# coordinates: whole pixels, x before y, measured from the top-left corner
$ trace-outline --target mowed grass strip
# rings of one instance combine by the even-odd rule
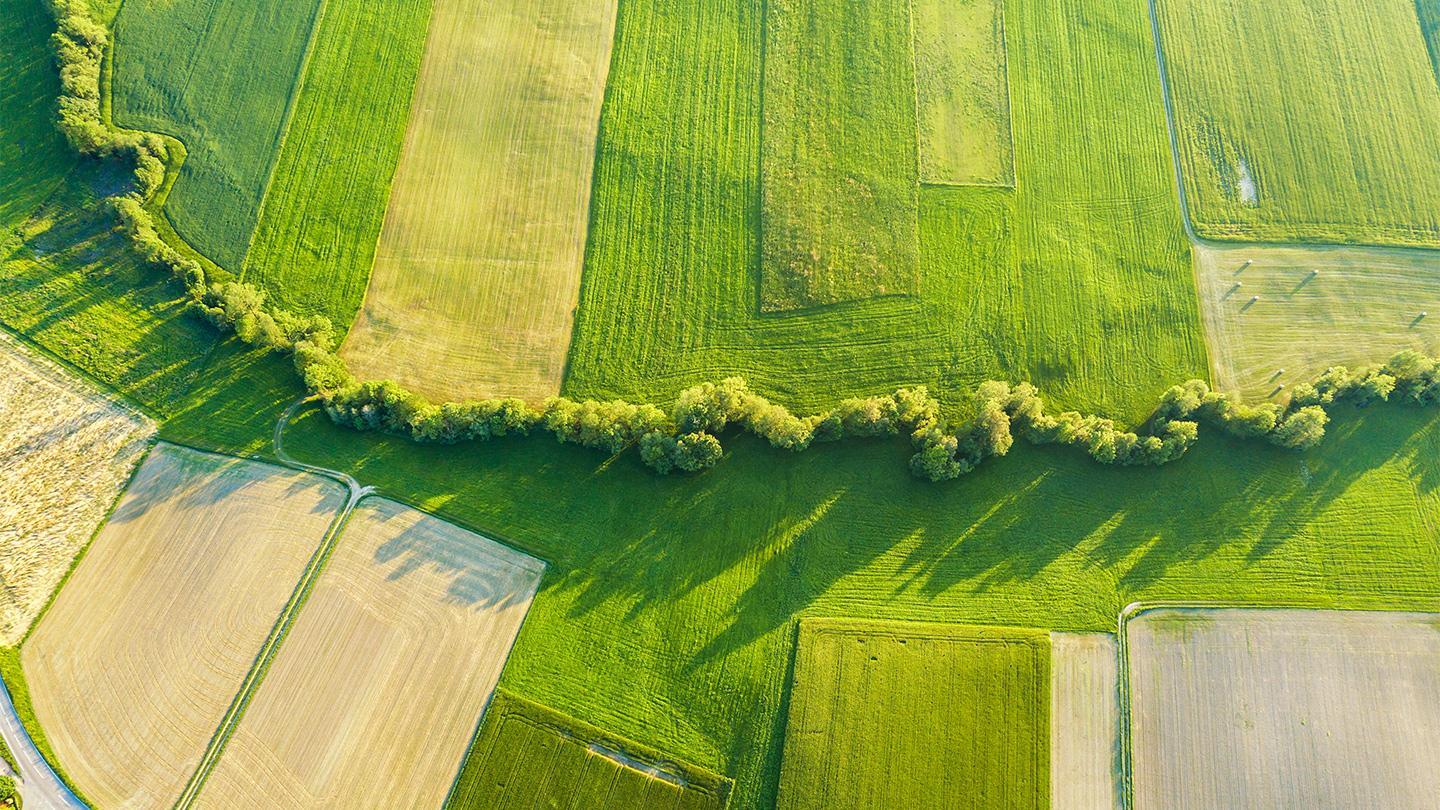
[[[327,0],[319,19],[283,147],[279,153],[244,265],[244,280],[263,287],[269,300],[293,311],[326,316],[341,330],[351,325],[364,295],[409,114],[411,97],[423,52],[432,0]]]
[[[396,174],[364,307],[341,353],[361,377],[395,379],[437,400],[518,396],[537,401],[560,391],[579,291],[597,134],[615,24],[616,3],[573,0],[540,4],[524,1],[436,0],[404,148]]]
[[[913,293],[918,286],[918,206],[914,62],[912,58],[910,3],[855,3],[844,0],[772,0],[764,5],[765,31],[762,152],[762,310],[779,311],[884,295]]]
[[[542,807],[567,810],[602,807],[612,810],[719,810],[727,805],[730,780],[502,690],[496,693],[447,805],[450,810],[517,810],[521,808]]]
[[[196,807],[227,808],[252,804],[272,808],[388,806],[440,806],[449,790],[538,585],[544,566],[538,560],[392,501],[366,499],[353,512],[332,555],[198,799]]]
[[[1306,247],[1226,245],[1220,243],[1195,247],[1195,269],[1211,355],[1212,381],[1223,390],[1237,392],[1252,400],[1283,399],[1293,384],[1313,379],[1335,364],[1355,368],[1378,365],[1406,348],[1433,354],[1440,352],[1440,250],[1322,246]]]
[[[1350,0],[1156,0],[1192,216],[1202,235],[1230,239],[1440,246],[1440,151],[1433,147],[1440,124],[1440,90],[1417,23],[1415,0],[1381,0],[1360,4]]]
[[[913,0],[919,151],[919,174],[922,182],[940,184],[1015,185],[1005,33],[1004,0]]]
[[[66,771],[84,793],[101,806],[164,806],[177,798],[327,526],[344,502],[344,490],[313,476],[162,444],[145,460],[113,514],[21,651],[35,712]]]
[[[42,4],[31,0],[0,0],[0,41],[5,42],[5,57],[0,62],[0,108],[5,112],[0,118],[0,244],[5,230],[27,215],[61,183],[76,159],[55,126],[55,100],[59,93],[59,84],[48,39],[54,28],[53,20]]]
[[[1145,611],[1127,621],[1133,799],[1135,810],[1162,808],[1257,807],[1344,807],[1429,808],[1440,793],[1440,771],[1428,766],[1440,751],[1440,615],[1384,612],[1174,608]]]
[[[229,271],[240,270],[281,142],[292,93],[296,86],[321,0],[128,0],[115,21],[113,112],[117,125],[171,134],[185,143],[188,155],[164,209],[180,234],[201,253]]]
[[[786,810],[809,808],[1049,808],[1050,688],[1050,643],[1044,631],[851,620],[809,619],[801,622],[777,807]]]
[[[0,645],[17,645],[69,568],[73,559],[94,533],[140,459],[155,428],[154,424],[4,332],[0,332],[0,422],[5,426],[0,445],[0,531]]]

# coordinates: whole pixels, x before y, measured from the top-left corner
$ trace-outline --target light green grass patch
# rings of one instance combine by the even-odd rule
[[[1044,631],[983,627],[813,619],[801,621],[777,808],[784,810],[811,808],[1049,808],[1050,643]]]
[[[56,128],[55,100],[59,92],[58,76],[53,66],[54,53],[47,41],[55,25],[42,4],[33,0],[3,0],[0,4],[0,42],[6,43],[0,64],[0,169],[0,248],[5,244],[5,230],[26,216],[61,183],[75,161],[73,153]]]
[[[765,31],[762,178],[762,310],[778,311],[916,291],[918,271],[915,81],[909,3],[856,3],[845,0],[772,0],[764,5]]]
[[[186,144],[188,156],[165,210],[179,232],[200,252],[230,272],[240,270],[282,138],[291,95],[300,74],[320,0],[128,0],[116,20],[113,111],[117,125],[172,134]]]
[[[1004,0],[915,0],[913,7],[919,147],[920,180],[927,183],[1013,186],[1015,181],[1004,19]]]
[[[507,692],[497,690],[486,711],[484,720],[446,805],[454,810],[516,810],[538,806],[568,808],[602,807],[612,810],[642,810],[661,807],[677,810],[718,810],[725,807],[730,787],[728,779],[613,734]]]
[[[1418,27],[1414,0],[1267,0],[1156,0],[1192,219],[1203,236],[1224,239],[1440,246],[1440,150],[1435,149],[1435,134],[1440,124],[1440,91]]]
[[[1195,267],[1210,348],[1214,383],[1223,390],[1237,392],[1252,400],[1285,399],[1288,386],[1313,379],[1333,365],[1365,368],[1382,363],[1401,350],[1414,349],[1431,355],[1440,352],[1440,251],[1404,248],[1251,246],[1215,244],[1195,247]]]
[[[328,316],[342,330],[352,322],[364,296],[410,109],[411,94],[422,56],[431,5],[430,0],[327,0],[297,94],[286,140],[280,152],[245,264],[244,279],[263,288],[270,300],[291,311]]]

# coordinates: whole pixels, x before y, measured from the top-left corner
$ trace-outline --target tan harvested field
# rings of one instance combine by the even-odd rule
[[[436,0],[411,115],[363,308],[342,350],[360,376],[394,379],[438,400],[511,395],[537,400],[559,392],[578,298],[598,126],[615,24],[616,1]]]
[[[1194,259],[1214,380],[1219,388],[1257,400],[1284,396],[1286,387],[1312,379],[1332,365],[1371,366],[1408,347],[1433,354],[1440,350],[1440,251],[1390,248],[1196,245]]]
[[[101,807],[168,807],[180,793],[326,529],[346,499],[342,488],[314,476],[161,444],[144,461],[116,510],[21,652],[37,717],[69,775]]]
[[[1440,643],[1440,615],[1367,612],[1223,609],[1207,610],[1156,609],[1131,618],[1127,627],[1133,791],[1135,810],[1207,808],[1434,808],[1440,785]]]
[[[156,428],[151,420],[105,396],[83,380],[0,331],[0,471],[0,646],[19,642],[86,542],[91,538],[139,460]]]
[[[1114,635],[1101,633],[1089,634],[1051,633],[1051,741],[1050,764],[1051,806],[1057,810],[1115,810],[1121,807],[1119,756],[1120,715],[1119,711],[1118,646]]]
[[[451,786],[539,582],[544,567],[538,560],[395,502],[368,498],[356,509],[332,557],[197,801],[197,807],[394,807],[440,807]]]
[[[913,3],[920,178],[923,183],[1013,186],[1015,182],[1003,0],[917,0]]]

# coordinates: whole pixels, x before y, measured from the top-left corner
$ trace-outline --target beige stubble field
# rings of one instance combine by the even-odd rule
[[[362,377],[394,379],[438,401],[493,396],[517,396],[537,400],[559,392],[579,291],[597,134],[616,16],[616,1],[535,3],[522,0],[436,0],[409,123],[363,308],[341,352]]]
[[[1117,641],[1113,634],[1091,633],[1084,634],[1051,632],[1051,741],[1050,764],[1051,807],[1068,810],[1114,810],[1121,807],[1118,749],[1120,727]]]
[[[1440,626],[1436,615],[1345,611],[1158,609],[1144,612],[1127,623],[1133,792],[1135,810],[1240,807],[1375,808],[1430,808],[1440,793],[1440,773],[1433,766],[1440,758]]]
[[[0,433],[0,644],[13,645],[20,640],[64,575],[74,557],[93,534],[140,459],[155,429],[153,421],[93,389],[89,384],[0,331],[0,421],[6,426]]]
[[[264,807],[345,807],[440,806],[448,792],[539,582],[544,566],[537,560],[395,502],[368,498],[356,509],[324,571],[199,798],[198,807],[228,808],[251,802]]]
[[[90,799],[105,807],[166,807],[181,791],[313,552],[344,501],[344,490],[317,477],[162,444],[145,460],[111,518],[21,652],[37,717],[65,768]]]

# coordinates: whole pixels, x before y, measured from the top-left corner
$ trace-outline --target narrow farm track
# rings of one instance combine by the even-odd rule
[[[290,419],[309,400],[301,399],[286,409],[277,422],[273,436],[273,449],[278,462],[290,468],[327,477],[342,483],[349,490],[346,502],[336,515],[309,562],[289,600],[216,730],[194,773],[174,805],[177,810],[185,810],[193,805],[255,693],[268,670],[297,615],[330,557],[346,523],[360,500],[375,491],[373,487],[363,486],[351,476],[343,472],[303,463],[287,455],[283,448],[283,432]]]
[[[1183,229],[1195,256],[1195,271],[1213,383],[1221,389],[1260,398],[1279,394],[1282,371],[1288,379],[1314,376],[1335,363],[1373,364],[1406,347],[1432,352],[1437,339],[1433,320],[1427,323],[1423,311],[1427,301],[1440,296],[1433,280],[1440,269],[1440,250],[1429,248],[1297,241],[1287,242],[1207,239],[1196,232],[1189,199],[1172,83],[1163,45],[1158,0],[1147,0]],[[1324,298],[1307,306],[1295,300],[1295,295],[1323,268],[1327,287],[1340,289],[1343,298],[1374,298],[1382,301],[1356,301],[1352,312],[1338,312]],[[1248,329],[1241,329],[1236,309],[1242,314],[1262,296],[1250,298],[1253,289],[1265,292],[1264,301],[1283,300],[1286,309],[1266,320],[1259,312],[1247,319]],[[1234,277],[1252,264],[1276,282],[1231,295],[1243,287]],[[1262,349],[1271,362],[1256,364],[1254,349]],[[1310,350],[1287,350],[1299,341],[1306,343]],[[1278,285],[1286,289],[1273,296]]]

